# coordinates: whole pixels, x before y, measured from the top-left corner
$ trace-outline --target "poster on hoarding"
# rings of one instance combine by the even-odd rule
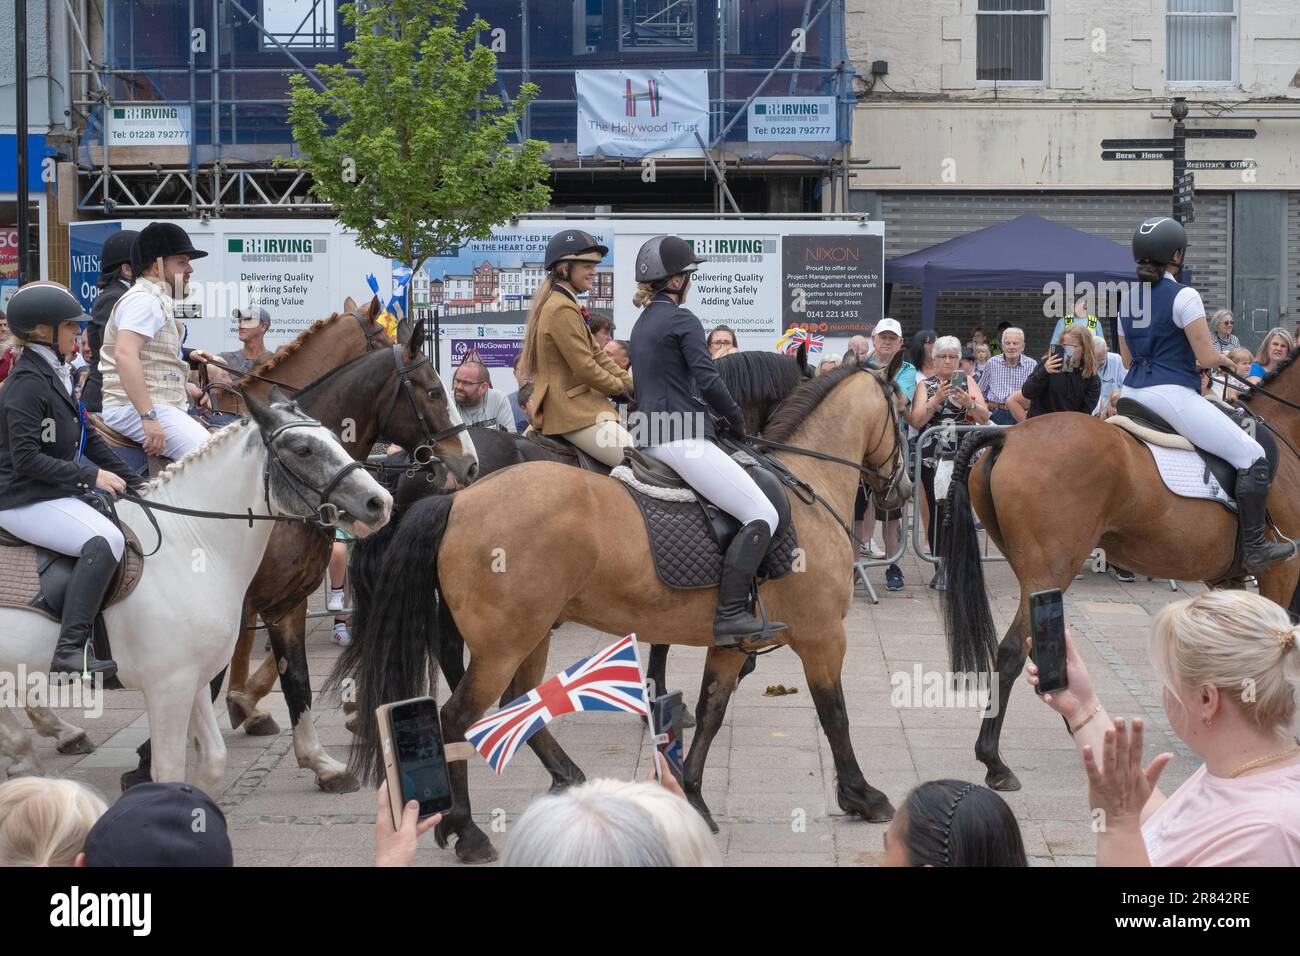
[[[138,104],[123,104],[112,106],[108,112],[107,135],[107,146],[153,146],[170,145],[188,146],[191,142],[191,113],[189,105],[173,105],[157,102]]]
[[[73,224],[69,230],[70,279],[69,289],[79,299],[87,314],[91,311],[95,300],[101,291],[98,285],[101,263],[100,257],[103,244],[110,236],[124,228],[122,221],[105,221]]]
[[[748,141],[753,142],[780,142],[785,141],[820,142],[835,141],[837,137],[836,99],[832,96],[820,97],[757,97],[749,105],[747,116]]]
[[[866,333],[883,314],[883,237],[870,235],[829,236],[824,235],[785,235],[782,240],[785,295],[783,301],[783,322],[785,326],[799,325],[830,336],[850,336]]]
[[[708,73],[703,70],[619,70],[597,71],[580,70],[575,73],[577,98],[577,151],[579,156],[640,157],[650,154],[667,155],[699,155],[697,135],[707,143],[710,135],[709,118]]]

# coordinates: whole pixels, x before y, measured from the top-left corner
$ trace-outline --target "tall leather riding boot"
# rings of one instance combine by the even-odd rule
[[[1291,545],[1269,541],[1266,536],[1266,505],[1270,483],[1267,459],[1258,459],[1249,468],[1239,470],[1236,490],[1243,545],[1243,561],[1247,572],[1254,574],[1265,569],[1272,563],[1289,559],[1296,553]]]
[[[749,596],[755,575],[767,551],[771,536],[766,522],[759,520],[745,525],[736,535],[725,553],[719,591],[719,598],[714,625],[715,644],[719,647],[731,647],[740,644],[745,638],[760,634],[764,629],[764,622],[749,610]],[[785,623],[769,621],[766,626],[769,631],[775,632],[786,629]]]
[[[106,539],[98,535],[85,543],[69,580],[63,608],[61,629],[50,670],[56,683],[70,675],[75,679],[88,675],[102,675],[105,680],[116,675],[117,666],[112,660],[98,661],[89,643],[93,635],[95,617],[99,612],[109,586],[116,572],[118,564]]]

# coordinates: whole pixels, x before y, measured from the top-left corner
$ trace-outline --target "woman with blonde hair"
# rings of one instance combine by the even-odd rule
[[[1027,419],[1050,413],[1071,411],[1091,415],[1100,400],[1101,379],[1098,373],[1093,337],[1084,325],[1070,325],[1065,328],[1060,338],[1061,354],[1050,354],[1036,366],[1020,390],[1023,397],[1029,401]]]
[[[66,779],[22,777],[0,784],[0,867],[70,867],[76,865],[90,830],[107,809],[105,801],[83,783]]]
[[[544,260],[547,273],[534,296],[528,320],[519,372],[522,379],[533,381],[532,425],[543,434],[563,437],[590,456],[612,468],[621,462],[624,448],[633,444],[608,398],[631,394],[633,386],[631,373],[620,368],[594,341],[578,296],[591,288],[598,264],[609,251],[583,230],[569,229],[554,236],[548,244]]]
[[[1173,754],[1162,753],[1142,768],[1143,724],[1133,719],[1131,730],[1122,719],[1112,720],[1094,693],[1091,679],[1067,631],[1067,690],[1044,694],[1042,700],[1063,716],[1082,756],[1089,783],[1089,806],[1105,815],[1096,853],[1098,866],[1300,866],[1300,751],[1294,729],[1300,688],[1300,630],[1282,607],[1250,591],[1218,590],[1166,606],[1154,619],[1150,655],[1164,688],[1164,708],[1172,730],[1204,763],[1168,798],[1155,785]],[[1037,668],[1030,663],[1028,682],[1037,685]]]
[[[1249,373],[1248,380],[1253,384],[1258,384],[1264,377],[1277,369],[1295,347],[1295,341],[1290,332],[1281,327],[1276,327],[1267,333],[1257,352]]]

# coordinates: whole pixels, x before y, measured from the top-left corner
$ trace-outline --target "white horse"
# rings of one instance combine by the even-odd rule
[[[137,533],[147,557],[141,580],[132,594],[103,612],[121,684],[144,692],[153,744],[152,779],[162,782],[185,780],[187,737],[195,742],[197,757],[192,782],[205,791],[219,784],[227,751],[215,717],[208,684],[230,659],[238,635],[241,601],[264,555],[274,522],[223,519],[154,511],[157,534],[142,506],[123,500],[117,506],[119,517]],[[152,504],[229,514],[316,515],[323,505],[333,505],[341,527],[363,535],[386,524],[392,507],[391,496],[344,451],[333,434],[291,404],[265,404],[245,396],[252,421],[228,425],[198,449],[167,467],[140,495]],[[0,672],[39,674],[47,672],[60,626],[34,611],[0,606]],[[17,759],[9,773],[36,771],[30,740],[12,712],[0,706],[0,748]],[[45,709],[27,708],[41,733],[55,735],[63,725]]]

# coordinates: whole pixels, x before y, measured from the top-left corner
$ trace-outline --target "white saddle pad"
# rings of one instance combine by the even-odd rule
[[[1213,474],[1208,474],[1203,460],[1197,452],[1163,447],[1149,442],[1144,442],[1154,459],[1162,480],[1170,491],[1178,496],[1216,500],[1236,512],[1236,502],[1229,497]]]

